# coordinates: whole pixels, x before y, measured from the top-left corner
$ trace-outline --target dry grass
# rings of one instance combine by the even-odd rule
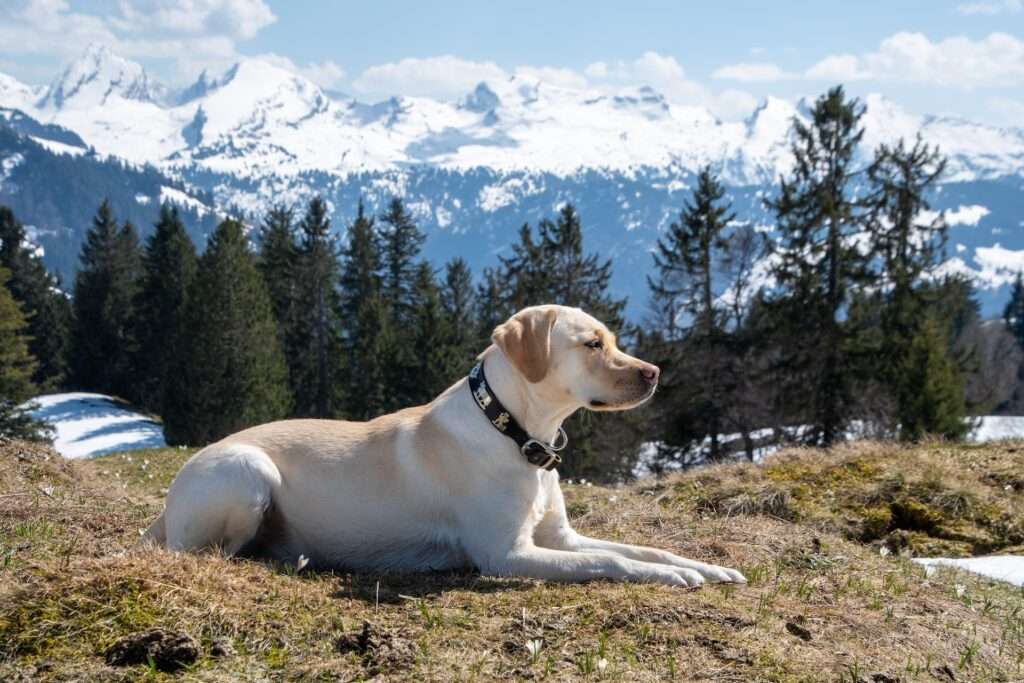
[[[293,567],[154,551],[124,552],[158,510],[162,493],[188,452],[172,450],[118,455],[84,463],[67,463],[43,448],[0,442],[0,680],[362,680],[545,680],[879,681],[914,680],[1001,681],[1024,680],[1024,591],[949,571],[930,576],[898,554],[881,555],[901,532],[918,535],[896,549],[909,554],[928,540],[961,549],[1012,548],[1022,511],[1021,457],[1013,444],[978,448],[857,445],[826,454],[790,451],[765,466],[720,466],[624,489],[568,485],[567,496],[576,525],[593,535],[666,547],[682,554],[743,568],[751,584],[686,591],[666,587],[604,583],[566,586],[465,574],[390,576],[296,573]],[[197,640],[204,655],[193,665],[173,676],[144,665],[118,669],[104,664],[103,652],[119,637],[155,626],[185,632]]]

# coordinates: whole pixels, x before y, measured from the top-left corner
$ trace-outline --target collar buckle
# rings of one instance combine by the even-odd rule
[[[550,446],[530,437],[520,448],[521,452],[528,462],[542,469],[550,471],[562,463],[562,458],[556,451],[564,447],[567,442],[564,439],[561,446],[557,448]]]

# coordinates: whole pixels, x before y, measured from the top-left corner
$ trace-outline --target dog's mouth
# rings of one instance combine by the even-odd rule
[[[612,403],[599,399],[592,399],[588,402],[588,406],[591,410],[602,411],[625,410],[639,406],[649,400],[656,392],[657,385],[652,385],[646,391],[639,395],[631,397],[625,400],[619,401]]]

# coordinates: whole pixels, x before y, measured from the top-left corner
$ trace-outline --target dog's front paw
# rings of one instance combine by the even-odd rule
[[[705,579],[710,582],[725,583],[746,583],[747,581],[743,574],[736,570],[715,565],[705,565],[695,570]]]

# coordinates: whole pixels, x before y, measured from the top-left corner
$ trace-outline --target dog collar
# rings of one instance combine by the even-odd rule
[[[517,444],[522,454],[530,464],[550,471],[563,461],[558,452],[565,448],[569,439],[563,429],[559,426],[556,443],[548,444],[531,437],[518,423],[488,386],[481,361],[474,366],[468,376],[470,391],[476,403],[494,427]],[[560,437],[561,445],[556,445]]]

